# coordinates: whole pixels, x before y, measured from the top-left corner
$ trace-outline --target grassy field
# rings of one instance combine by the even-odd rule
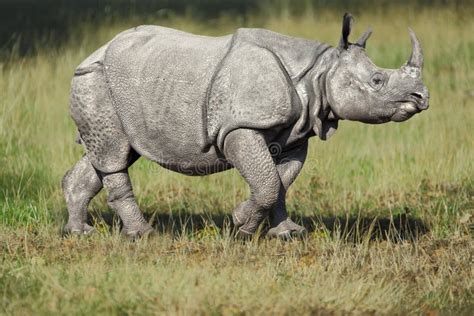
[[[302,241],[257,240],[242,242],[233,238],[229,215],[234,205],[247,197],[248,188],[235,170],[200,178],[191,178],[167,171],[142,159],[131,168],[131,176],[140,207],[162,233],[154,239],[130,243],[120,238],[116,217],[108,210],[105,194],[101,193],[91,204],[91,221],[100,233],[90,238],[62,238],[60,233],[67,213],[60,188],[61,176],[81,157],[82,148],[73,142],[77,133],[68,113],[68,94],[71,77],[76,65],[96,48],[121,30],[144,22],[136,19],[94,27],[81,27],[68,43],[53,52],[45,48],[28,60],[14,56],[0,65],[0,314],[142,314],[146,313],[207,314],[341,314],[350,312],[368,314],[471,314],[474,310],[473,279],[474,143],[474,16],[471,9],[391,9],[356,15],[355,37],[371,24],[375,31],[368,44],[367,52],[378,66],[397,68],[409,57],[410,47],[407,26],[413,26],[425,50],[424,80],[431,92],[430,109],[406,122],[372,126],[342,121],[337,134],[327,142],[311,139],[309,156],[302,173],[289,192],[288,202],[291,215],[309,228],[310,234]],[[248,16],[244,21],[227,17],[202,23],[187,17],[145,21],[154,24],[162,24],[201,34],[227,34],[241,25],[263,27],[284,33],[336,44],[339,38],[342,12],[308,13],[298,18],[283,12],[265,17]]]

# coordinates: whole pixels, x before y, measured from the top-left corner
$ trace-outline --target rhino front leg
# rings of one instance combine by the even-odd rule
[[[238,228],[241,235],[246,236],[250,236],[254,234],[263,220],[267,218],[270,211],[276,206],[281,186],[280,178],[273,160],[265,141],[262,135],[256,131],[245,129],[239,129],[231,132],[227,135],[224,144],[224,151],[226,158],[240,173],[249,185],[251,193],[250,198],[236,207],[233,213],[233,219],[234,223]]]
[[[123,227],[122,234],[132,239],[139,237],[146,236],[153,232],[153,228],[147,222],[140,211],[134,196],[131,183],[127,169],[114,173],[102,174],[102,181],[108,193],[108,204],[119,216],[123,223]]]
[[[270,214],[270,225],[271,227],[267,233],[267,237],[277,237],[285,239],[291,238],[292,236],[305,234],[306,232],[305,228],[295,223],[289,218],[286,207],[286,193],[290,186],[294,181],[302,169],[307,153],[308,143],[306,142],[303,146],[292,151],[284,157],[277,159],[276,165],[281,181],[283,187],[280,192],[277,204],[275,208]]]

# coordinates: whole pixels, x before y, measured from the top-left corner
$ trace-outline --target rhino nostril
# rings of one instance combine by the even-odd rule
[[[423,99],[423,96],[421,94],[417,93],[411,93],[410,95],[418,99]]]

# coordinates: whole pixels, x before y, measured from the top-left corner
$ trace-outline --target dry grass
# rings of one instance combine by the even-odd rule
[[[101,233],[90,239],[60,238],[60,228],[65,222],[66,212],[59,185],[62,175],[82,154],[81,148],[74,144],[75,129],[67,113],[69,82],[75,66],[92,51],[120,30],[139,23],[137,19],[95,28],[82,27],[77,37],[57,51],[44,51],[24,61],[13,56],[10,62],[0,65],[0,284],[0,314],[88,314],[107,313],[111,314],[176,313],[180,314],[329,313],[427,314],[437,311],[459,314],[473,312],[472,213],[474,206],[473,158],[474,76],[473,10],[425,9],[412,12],[408,9],[392,8],[379,14],[366,13],[356,16],[355,34],[360,34],[369,23],[376,31],[369,41],[368,53],[379,66],[398,67],[408,57],[410,45],[406,28],[410,24],[415,29],[424,46],[426,63],[424,77],[431,93],[431,106],[429,110],[405,123],[373,126],[344,122],[330,142],[311,141],[309,158],[302,173],[289,193],[289,210],[311,229],[310,237],[302,241],[285,243],[264,240],[241,243],[232,238],[227,216],[235,204],[247,196],[247,188],[235,170],[203,178],[191,178],[171,173],[143,160],[131,167],[132,181],[141,206],[149,218],[160,218],[162,235],[153,240],[129,243],[118,238],[117,227],[108,232],[114,218],[107,212],[104,221],[100,215],[107,207],[103,193],[92,204],[93,221]],[[340,32],[340,13],[309,13],[297,19],[283,12],[282,16],[248,17],[246,26],[267,27],[284,33],[336,43]],[[146,21],[204,34],[229,33],[242,22],[226,17],[204,24],[188,18],[177,17],[164,21]]]
[[[427,312],[440,309],[446,312],[467,313],[472,309],[472,297],[468,292],[472,288],[471,253],[472,242],[467,236],[440,240],[424,237],[415,242],[360,241],[354,244],[334,235],[315,234],[303,241],[285,243],[274,240],[242,243],[231,238],[228,230],[217,234],[208,228],[207,233],[181,234],[173,238],[168,233],[155,240],[125,243],[118,234],[97,236],[90,239],[60,239],[49,230],[31,231],[6,230],[1,233],[4,260],[0,272],[3,296],[2,303],[5,312],[9,314],[28,314],[34,311],[39,314],[64,313],[93,314],[97,313],[118,314],[176,313],[181,314],[260,314],[353,312],[360,313],[401,314]]]

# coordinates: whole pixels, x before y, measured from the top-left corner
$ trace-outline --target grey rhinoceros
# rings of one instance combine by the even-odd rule
[[[372,31],[368,29],[355,44],[348,41],[353,19],[350,14],[344,14],[341,39],[337,47],[314,41],[286,36],[263,29],[239,29],[232,35],[217,37],[199,36],[160,26],[140,26],[123,32],[92,54],[77,67],[72,81],[70,112],[79,132],[79,142],[85,147],[85,156],[64,176],[62,184],[70,217],[65,228],[68,233],[89,234],[94,229],[86,223],[88,203],[104,186],[108,192],[108,203],[123,221],[123,234],[133,237],[146,235],[154,230],[140,211],[135,199],[127,170],[141,155],[169,169],[188,175],[205,175],[236,167],[250,187],[251,197],[235,208],[232,218],[240,234],[252,236],[267,217],[270,226],[266,235],[286,238],[303,233],[305,229],[289,219],[285,204],[286,192],[301,170],[306,157],[309,137],[315,136],[325,141],[335,132],[339,120],[353,120],[374,124],[392,121],[401,122],[428,108],[429,95],[421,77],[423,62],[422,50],[414,33],[409,29],[413,51],[407,63],[399,69],[381,69],[366,56],[365,45]]]

